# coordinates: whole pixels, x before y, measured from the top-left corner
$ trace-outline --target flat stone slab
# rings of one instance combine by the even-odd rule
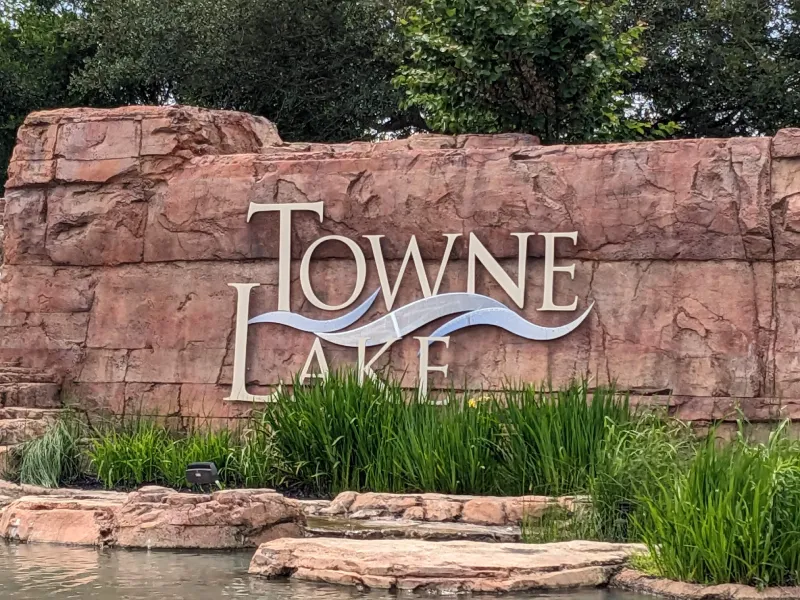
[[[610,585],[613,587],[644,594],[660,596],[680,600],[800,600],[800,587],[771,587],[761,590],[754,587],[738,584],[704,585],[676,581],[647,575],[641,572],[631,569],[623,569],[612,578]]]
[[[48,496],[79,499],[103,499],[122,502],[129,497],[127,493],[121,492],[97,490],[88,490],[68,488],[46,488],[38,486],[23,484],[17,484],[0,479],[0,494],[15,499],[25,496]]]
[[[438,542],[415,540],[361,540],[326,538],[308,539],[280,539],[263,544],[252,559],[249,573],[272,578],[286,576],[302,580],[354,586],[365,589],[370,588],[445,594],[479,592],[493,593],[538,590],[559,590],[606,585],[614,574],[624,565],[631,554],[644,550],[641,545],[578,541],[548,544],[489,543],[465,541]]]
[[[521,528],[517,526],[490,526],[456,522],[429,522],[388,518],[380,518],[364,520],[342,517],[318,516],[308,516],[307,521],[306,533],[314,537],[333,537],[353,539],[395,539],[402,538],[441,541],[461,540],[512,543],[521,541]]]

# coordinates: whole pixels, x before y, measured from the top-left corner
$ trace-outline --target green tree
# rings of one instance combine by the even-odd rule
[[[628,122],[624,117],[626,78],[640,70],[643,64],[636,43],[643,30],[636,24],[615,35],[614,26],[622,1],[615,0],[607,2],[576,0],[421,0],[406,11],[400,22],[400,30],[407,43],[406,60],[394,82],[404,91],[404,106],[419,108],[432,129],[444,132],[479,132],[518,131],[539,134],[545,141],[563,141],[623,137],[645,133],[644,124]]]
[[[721,137],[771,134],[782,127],[800,125],[800,0],[632,0],[624,12],[620,26],[623,30],[641,19],[648,24],[641,40],[647,66],[632,78],[632,90],[638,99],[637,105],[639,117],[678,122],[684,135]]]
[[[0,191],[5,180],[7,166],[16,138],[16,130],[30,111],[82,103],[85,99],[68,90],[71,75],[80,67],[88,49],[77,41],[73,28],[79,18],[73,2],[19,0],[2,2],[0,10]]]
[[[98,94],[108,103],[156,103],[175,102],[251,112],[272,119],[285,139],[336,141],[366,137],[386,128],[399,129],[412,123],[404,111],[398,110],[399,95],[390,84],[400,55],[393,49],[392,35],[395,9],[391,0],[107,0],[92,0],[87,6],[87,18],[84,23],[85,38],[98,49],[73,84],[81,93]]]

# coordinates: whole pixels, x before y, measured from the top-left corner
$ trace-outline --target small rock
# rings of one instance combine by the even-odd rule
[[[320,514],[333,515],[341,515],[346,514],[359,494],[357,492],[349,491],[340,493],[331,503],[329,507],[320,510]]]
[[[470,500],[464,504],[461,519],[463,522],[483,525],[505,525],[507,520],[504,508],[504,499],[491,497],[477,498]]]
[[[349,507],[349,511],[353,513],[365,510],[378,510],[393,515],[400,516],[408,508],[419,505],[421,500],[419,496],[415,495],[375,493],[364,493],[358,495]]]
[[[159,486],[144,486],[138,490],[129,494],[128,498],[128,502],[137,504],[146,503],[160,503],[164,501],[167,496],[173,495],[179,493],[172,489]]]
[[[304,512],[307,516],[316,516],[322,514],[322,510],[327,510],[332,505],[331,501],[325,500],[298,500]]]
[[[415,506],[407,509],[403,514],[403,519],[417,521],[426,521],[426,512],[425,508],[419,506]]]
[[[456,520],[461,516],[463,504],[453,500],[423,497],[423,501],[425,520],[433,522],[447,522]]]
[[[378,509],[362,509],[351,513],[350,518],[358,520],[359,519],[371,519],[383,516],[385,511]]]

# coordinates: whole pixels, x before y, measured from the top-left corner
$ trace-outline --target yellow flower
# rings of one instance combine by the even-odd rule
[[[470,398],[467,403],[469,407],[473,408],[477,407],[477,400],[473,398]]]

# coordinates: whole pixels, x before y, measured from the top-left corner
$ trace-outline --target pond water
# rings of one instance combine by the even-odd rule
[[[338,600],[361,599],[365,600],[397,598],[388,592],[361,593],[351,588],[284,581],[271,581],[249,576],[247,570],[252,553],[211,553],[104,550],[46,545],[11,545],[0,542],[0,600],[39,600],[46,598],[61,600],[216,600],[228,598],[270,600]],[[588,591],[557,597],[566,600],[644,600],[644,597],[614,591]],[[509,599],[532,598],[529,594],[502,597]]]

